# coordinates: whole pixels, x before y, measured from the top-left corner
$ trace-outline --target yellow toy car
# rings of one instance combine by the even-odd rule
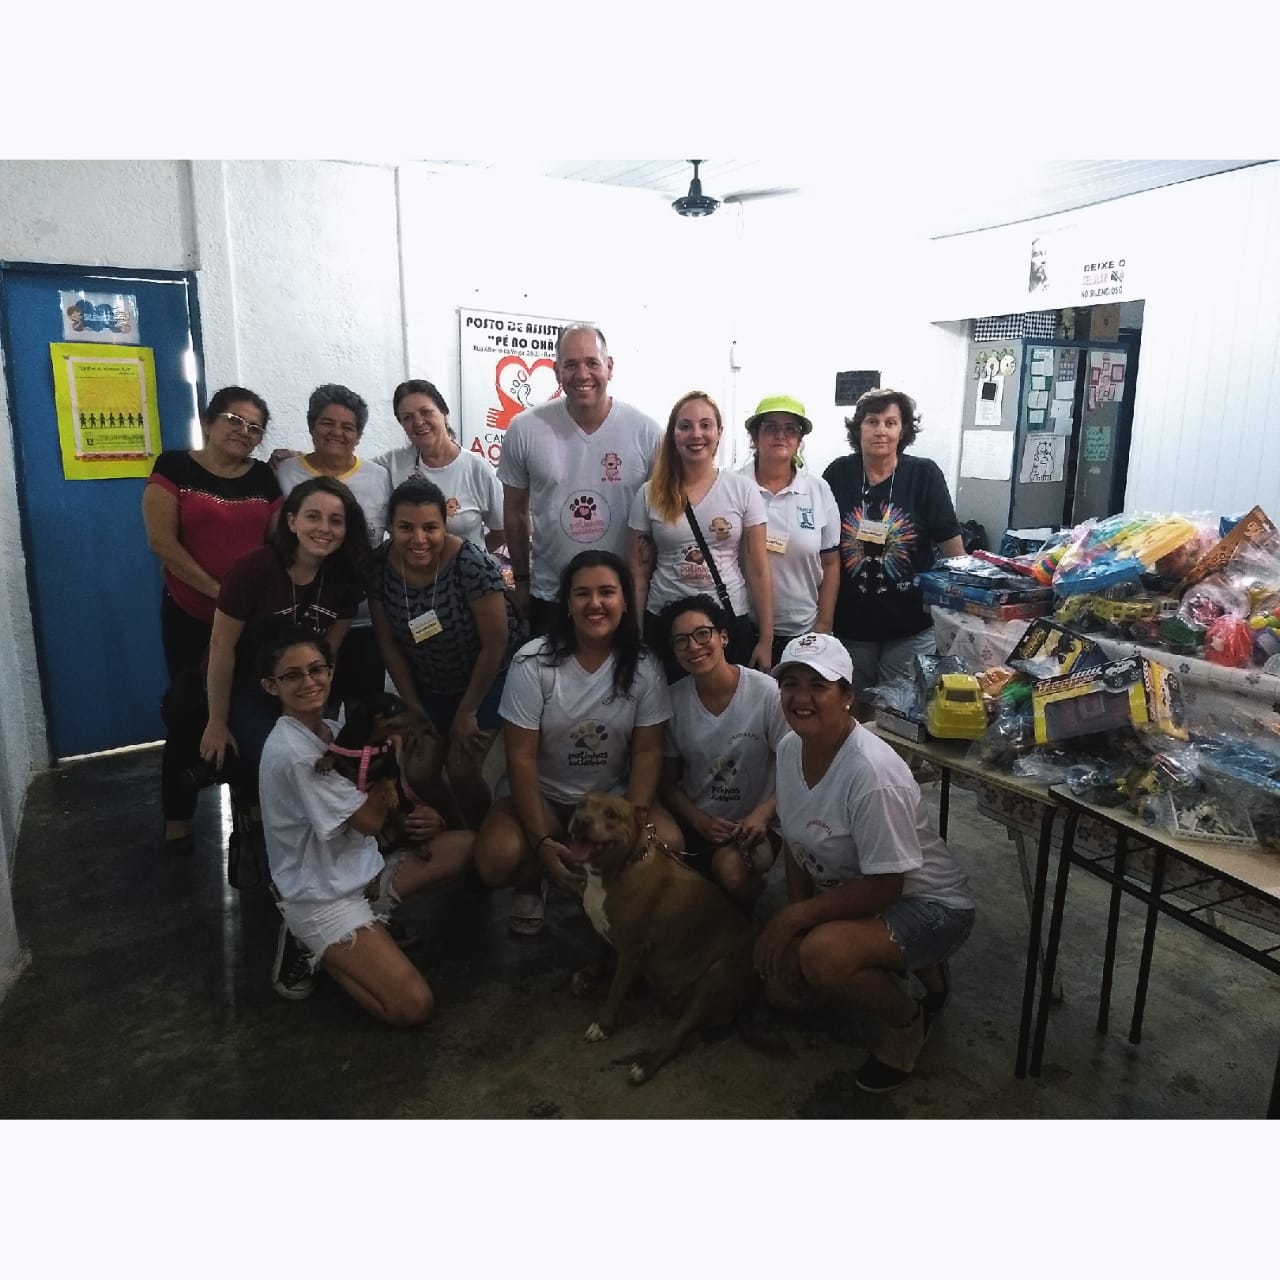
[[[980,685],[976,677],[968,674],[945,674],[940,676],[928,700],[926,708],[926,728],[931,737],[975,740],[982,737],[988,727]]]

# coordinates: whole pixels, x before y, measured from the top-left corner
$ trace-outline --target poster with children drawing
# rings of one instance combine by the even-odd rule
[[[1025,437],[1019,476],[1020,481],[1027,484],[1059,482],[1063,479],[1067,439],[1058,435],[1036,434]]]

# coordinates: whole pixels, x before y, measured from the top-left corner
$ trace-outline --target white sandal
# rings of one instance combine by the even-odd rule
[[[541,932],[544,924],[547,883],[544,877],[537,892],[517,892],[513,897],[508,923],[510,932],[524,936],[534,936]]]

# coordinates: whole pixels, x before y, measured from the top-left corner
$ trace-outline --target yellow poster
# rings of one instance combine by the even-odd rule
[[[73,342],[50,344],[60,445],[66,480],[148,476],[160,446],[153,349]]]

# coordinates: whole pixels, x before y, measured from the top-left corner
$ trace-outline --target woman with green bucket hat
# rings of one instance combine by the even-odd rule
[[[741,470],[754,478],[767,513],[766,551],[773,583],[774,607],[773,663],[778,663],[783,648],[794,637],[811,632],[831,633],[839,584],[840,516],[832,490],[826,481],[803,468],[800,456],[801,443],[813,428],[802,403],[790,396],[774,395],[763,398],[745,424],[754,453]]]

